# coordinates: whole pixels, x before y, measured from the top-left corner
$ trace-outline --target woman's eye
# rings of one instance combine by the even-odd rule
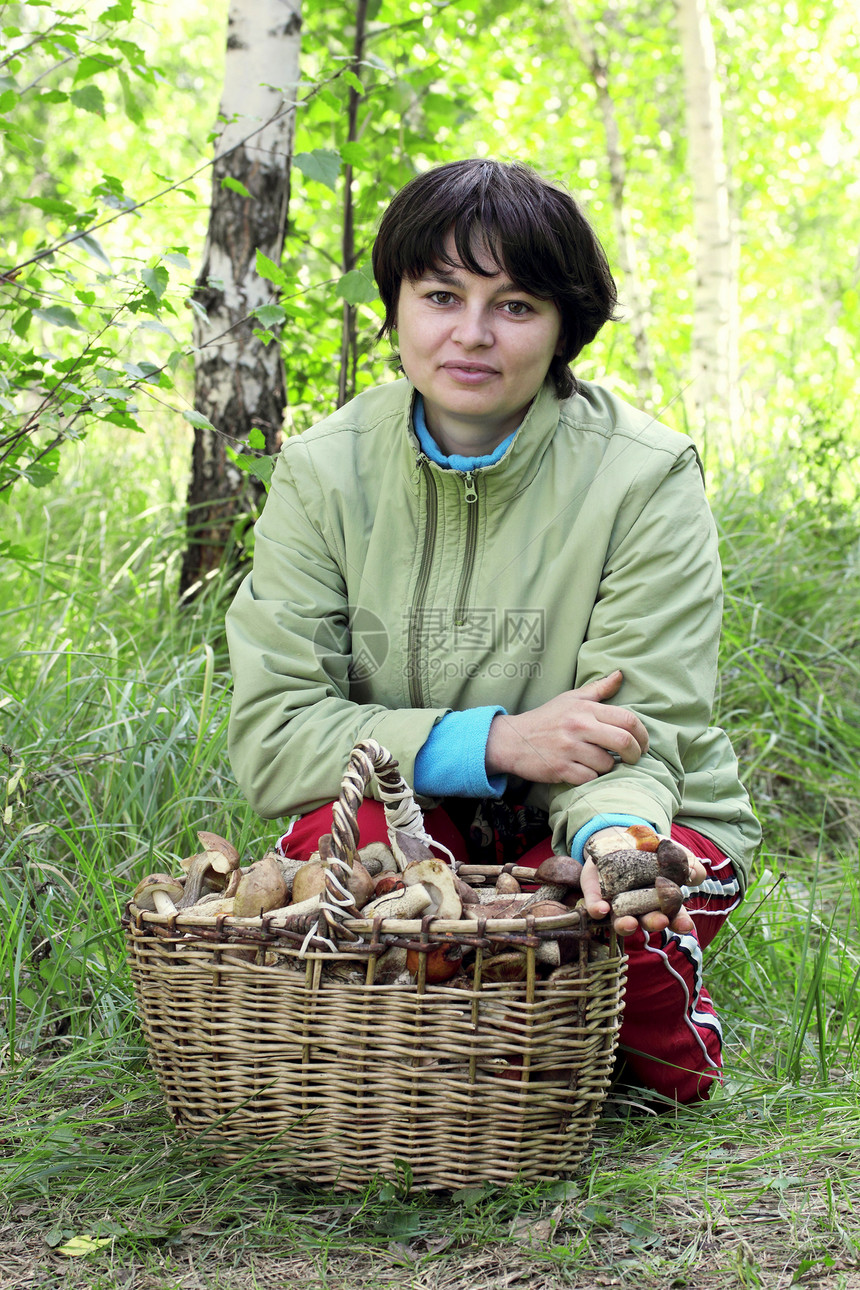
[[[519,317],[531,312],[531,308],[526,302],[520,301],[507,301],[504,307],[511,315]]]
[[[445,291],[435,291],[430,293],[428,298],[436,303],[443,305],[450,303],[453,298],[452,293]]]

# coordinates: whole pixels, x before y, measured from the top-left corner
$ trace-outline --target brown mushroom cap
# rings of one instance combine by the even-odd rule
[[[553,855],[544,860],[536,871],[535,876],[538,882],[579,887],[582,865],[571,857],[560,855]]]
[[[133,903],[143,910],[165,914],[174,913],[184,893],[183,885],[177,880],[166,874],[153,874],[146,877],[137,885],[132,897]],[[158,900],[158,895],[162,896],[163,900]]]
[[[222,837],[211,832],[199,831],[197,837],[204,849],[209,854],[211,867],[218,872],[227,873],[238,867],[240,860],[239,854],[234,845]]]
[[[282,907],[287,897],[287,887],[282,871],[274,856],[268,855],[261,860],[251,865],[240,881],[233,900],[233,914],[237,917],[258,917],[267,912]]]
[[[669,838],[663,838],[656,849],[657,869],[661,876],[670,880],[679,886],[688,883],[691,875],[687,851],[680,845]]]
[[[297,870],[293,879],[292,892],[292,901],[296,903],[303,902],[313,896],[322,894],[325,886],[326,861],[322,858],[316,859],[311,858]],[[347,888],[359,908],[368,902],[374,895],[374,883],[362,862],[355,859],[349,877],[338,867],[334,868],[333,872]]]

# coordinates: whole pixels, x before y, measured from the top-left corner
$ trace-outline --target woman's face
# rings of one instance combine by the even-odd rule
[[[554,301],[537,298],[516,288],[487,255],[475,255],[492,276],[485,277],[468,271],[460,264],[451,234],[445,249],[454,264],[428,270],[419,281],[403,280],[398,301],[397,326],[399,349],[404,372],[423,396],[428,427],[443,451],[460,451],[473,445],[488,453],[519,425],[542,384],[561,341],[561,318]]]

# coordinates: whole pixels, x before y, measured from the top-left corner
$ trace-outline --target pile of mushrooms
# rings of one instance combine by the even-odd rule
[[[390,846],[373,842],[358,851],[349,876],[341,871],[345,893],[339,901],[348,919],[419,920],[431,915],[435,922],[553,918],[567,915],[580,899],[580,865],[569,857],[551,856],[535,870],[518,866],[461,866],[461,873],[480,885],[473,887],[413,836],[397,831]],[[179,913],[210,917],[267,918],[267,922],[311,929],[332,889],[326,882],[327,865],[332,853],[331,835],[321,837],[318,852],[305,862],[268,853],[259,861],[241,867],[239,853],[230,842],[210,832],[199,832],[201,851],[181,861],[182,878],[151,874],[137,886],[132,899],[137,908],[168,916]],[[597,864],[604,896],[611,901],[615,915],[659,909],[674,918],[682,901],[680,886],[690,878],[686,851],[668,839],[661,840],[647,827],[607,829],[585,848]],[[374,981],[385,983],[420,982],[470,986],[461,945],[441,938],[425,949],[391,946],[377,959]],[[506,944],[502,934],[495,953],[484,953],[481,978],[488,983],[522,981],[528,972],[526,950]],[[534,955],[542,975],[554,979],[570,974],[569,959],[579,956],[576,938],[544,939]],[[332,974],[364,980],[355,961]],[[604,946],[591,944],[590,957],[608,953]]]
[[[585,844],[585,855],[593,859],[598,869],[602,895],[611,903],[614,918],[628,915],[637,916],[656,911],[666,914],[670,921],[677,916],[684,898],[681,888],[691,880],[688,854],[684,848],[669,838],[659,838],[649,826],[633,825],[625,828],[614,826],[594,835]]]

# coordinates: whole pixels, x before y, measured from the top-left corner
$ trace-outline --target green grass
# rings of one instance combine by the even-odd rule
[[[466,1189],[452,1195],[405,1195],[395,1181],[379,1179],[358,1195],[292,1186],[260,1171],[214,1164],[205,1141],[179,1142],[163,1108],[137,1026],[118,918],[133,883],[152,868],[172,868],[204,825],[251,851],[268,844],[274,830],[247,810],[232,780],[224,751],[229,694],[222,624],[232,585],[213,580],[191,607],[174,603],[183,538],[175,456],[167,450],[153,461],[134,440],[111,454],[83,453],[54,491],[18,497],[13,540],[28,551],[15,580],[0,586],[0,714],[6,789],[0,893],[0,959],[2,1146],[0,1150],[0,1290],[7,1286],[172,1287],[356,1287],[727,1286],[860,1286],[860,1228],[855,1213],[860,1177],[860,787],[860,680],[857,648],[859,515],[843,503],[822,517],[801,505],[777,474],[755,487],[725,478],[714,493],[725,553],[727,604],[718,716],[730,730],[765,829],[765,845],[747,901],[709,953],[709,982],[726,1027],[727,1084],[706,1106],[662,1109],[620,1088],[609,1101],[588,1160],[573,1179],[550,1185]],[[59,1253],[74,1236],[104,1242],[85,1254]]]

